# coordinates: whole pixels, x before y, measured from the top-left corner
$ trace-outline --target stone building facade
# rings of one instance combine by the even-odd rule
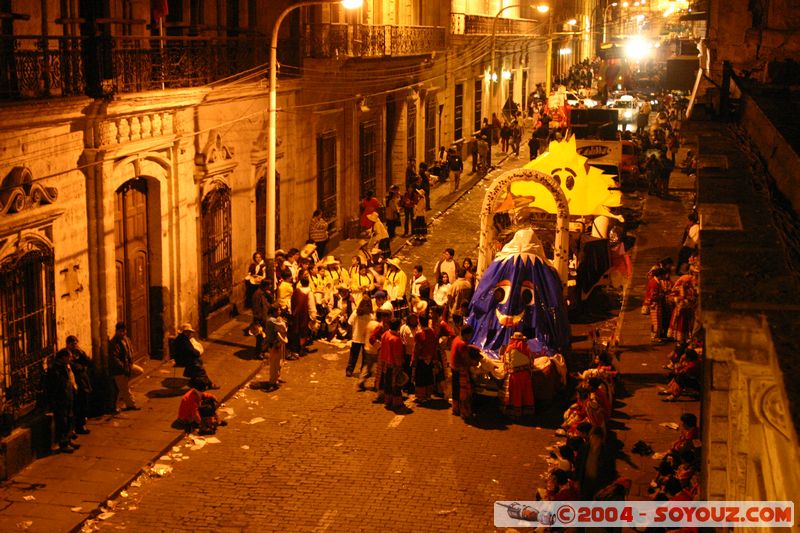
[[[432,163],[440,146],[466,147],[481,118],[501,109],[509,97],[521,105],[535,82],[544,80],[544,56],[527,8],[508,10],[496,18],[500,2],[429,2],[369,0],[358,13],[347,13],[337,4],[295,9],[279,30],[279,58],[276,220],[266,220],[267,104],[266,48],[276,15],[292,2],[167,2],[168,12],[162,20],[151,9],[162,2],[45,0],[0,2],[0,266],[0,397],[6,454],[0,475],[9,475],[34,454],[48,449],[47,420],[38,402],[43,368],[68,335],[76,335],[102,372],[106,368],[105,349],[117,321],[125,321],[138,358],[165,358],[169,339],[180,323],[190,322],[206,336],[243,307],[243,278],[254,251],[263,248],[267,232],[275,228],[277,246],[285,249],[305,243],[311,213],[317,206],[327,214],[333,241],[355,235],[360,197],[369,189],[383,197],[391,184],[404,184],[408,158]],[[492,87],[489,41],[494,43],[496,63],[512,75]],[[495,19],[506,29],[491,36]]]

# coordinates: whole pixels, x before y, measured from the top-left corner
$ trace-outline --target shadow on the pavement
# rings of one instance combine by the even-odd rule
[[[213,344],[230,347],[237,347],[248,350],[254,350],[254,340],[252,344],[246,344],[238,342],[234,342],[220,338],[210,338],[205,341],[209,344]]]
[[[417,407],[425,409],[436,410],[448,410],[451,406],[448,400],[442,399],[433,399],[424,403],[417,404]]]
[[[181,377],[169,377],[161,381],[161,389],[156,389],[148,391],[144,394],[149,398],[167,398],[181,396],[188,390],[188,379]]]
[[[666,374],[658,373],[640,373],[638,374],[625,374],[624,378],[625,388],[628,397],[632,396],[640,389],[644,389],[656,387],[664,387],[667,381]]]

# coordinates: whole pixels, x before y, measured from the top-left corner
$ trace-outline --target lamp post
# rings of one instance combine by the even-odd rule
[[[276,164],[277,122],[277,51],[278,37],[281,24],[290,12],[298,8],[316,5],[325,5],[339,3],[339,0],[305,0],[284,8],[273,25],[271,36],[269,64],[269,74],[270,78],[269,89],[267,166],[266,189],[266,232],[265,255],[268,279],[274,280],[275,238],[276,230],[275,226],[276,204]],[[363,0],[341,0],[341,5],[347,9],[356,9],[361,7]]]
[[[616,2],[612,2],[604,9],[603,18],[603,43],[607,43],[607,18],[609,10],[613,7],[615,7],[619,4]]]

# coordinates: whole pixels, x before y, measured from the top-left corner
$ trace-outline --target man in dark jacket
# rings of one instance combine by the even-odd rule
[[[174,352],[175,366],[184,368],[183,376],[190,378],[189,386],[193,388],[198,388],[197,385],[202,384],[203,390],[218,388],[211,381],[206,372],[202,358],[202,344],[193,339],[194,329],[190,323],[185,323],[180,328],[180,332],[175,339]],[[255,297],[254,299],[254,309],[255,307]]]
[[[141,374],[141,368],[133,364],[133,348],[126,334],[126,325],[122,322],[118,322],[115,328],[115,334],[109,342],[109,373],[113,377],[117,390],[115,406],[115,412],[119,412],[123,403],[125,410],[139,410],[131,393],[129,381],[133,374]]]
[[[75,433],[80,434],[89,434],[90,430],[85,427],[86,420],[89,410],[89,401],[92,390],[91,373],[94,366],[92,359],[79,347],[77,336],[71,335],[66,338],[66,347],[62,351],[68,352],[71,370],[74,376],[77,387],[74,400],[74,417]]]
[[[52,410],[55,424],[55,439],[59,445],[59,450],[63,453],[71,453],[80,446],[71,444],[70,439],[73,433],[73,408],[75,393],[77,386],[69,364],[70,354],[67,350],[61,350],[56,355],[46,374],[45,381],[45,387],[49,405]]]

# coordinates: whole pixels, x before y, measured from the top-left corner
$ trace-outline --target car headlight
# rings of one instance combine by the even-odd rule
[[[624,118],[628,119],[632,118],[633,114],[631,111],[625,111],[623,114]]]

